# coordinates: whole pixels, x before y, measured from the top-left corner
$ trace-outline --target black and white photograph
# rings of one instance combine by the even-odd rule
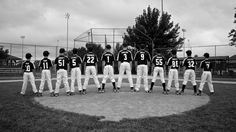
[[[7,132],[121,132],[234,132],[236,128],[236,0],[66,0],[0,0],[0,132]]]

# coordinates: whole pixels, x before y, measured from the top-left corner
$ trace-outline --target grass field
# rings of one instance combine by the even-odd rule
[[[27,95],[24,97],[18,95],[19,90],[20,91],[22,83],[20,82],[13,83],[0,83],[0,131],[3,132],[13,131],[15,132],[22,131],[26,132],[41,131],[57,131],[61,132],[72,131],[132,131],[178,131],[182,132],[187,131],[200,131],[198,132],[210,131],[214,132],[219,131],[232,131],[232,132],[236,130],[236,85],[224,84],[214,84],[215,89],[216,93],[214,96],[210,96],[210,102],[206,105],[201,107],[184,113],[180,115],[174,115],[163,117],[154,117],[142,119],[125,119],[118,122],[107,121],[103,122],[98,121],[99,117],[85,115],[66,112],[58,110],[54,110],[47,108],[35,103],[32,100],[31,87],[28,87],[27,91]],[[204,89],[207,94],[209,93],[208,88]],[[39,86],[39,82],[36,82],[37,87]]]

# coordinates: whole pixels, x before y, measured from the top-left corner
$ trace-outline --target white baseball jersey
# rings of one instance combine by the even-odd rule
[[[51,72],[50,70],[52,66],[52,63],[50,59],[46,58],[45,58],[41,60],[39,66],[42,70],[41,77],[41,81],[39,89],[39,93],[42,93],[44,88],[45,80],[47,81],[48,87],[51,94],[53,92],[51,80]]]
[[[57,68],[57,80],[56,84],[55,93],[59,93],[59,88],[61,84],[62,79],[66,90],[66,92],[70,92],[70,90],[68,80],[68,76],[67,67],[68,69],[69,59],[65,56],[61,55],[55,59],[55,64]]]
[[[195,59],[191,57],[188,57],[184,59],[183,62],[183,66],[185,67],[184,78],[183,85],[186,85],[188,81],[189,77],[190,78],[192,85],[196,85],[196,78],[195,69],[196,63]]]
[[[128,77],[128,80],[130,84],[130,87],[133,87],[133,82],[132,78],[131,69],[130,63],[133,59],[132,53],[128,50],[122,50],[118,53],[117,60],[117,61],[121,62],[119,70],[119,75],[117,87],[120,88],[121,86],[122,81],[124,73],[125,71]]]
[[[80,91],[82,90],[81,79],[81,72],[80,67],[79,67],[82,62],[81,58],[77,55],[73,55],[70,59],[71,75],[71,85],[70,89],[71,87],[70,91],[73,92],[75,92],[75,87],[74,89],[75,81],[76,80],[77,80],[78,90]]]
[[[158,73],[160,77],[162,83],[165,83],[164,74],[164,68],[163,68],[165,64],[165,60],[164,57],[156,55],[156,56],[153,57],[152,62],[155,67],[154,68],[153,73],[153,77],[152,82],[155,82],[157,78]]]
[[[97,57],[94,53],[90,52],[86,54],[83,59],[83,62],[86,63],[85,76],[84,86],[83,89],[86,89],[91,75],[92,75],[94,81],[97,88],[100,88],[100,85],[98,80],[96,66],[95,68],[97,61],[98,63],[98,59]]]
[[[207,81],[210,92],[214,92],[214,90],[212,82],[212,76],[211,72],[212,68],[212,63],[207,59],[203,60],[200,64],[200,66],[203,70],[203,72],[201,78],[201,82],[199,87],[199,91],[200,90],[202,91],[204,87],[205,82]]]
[[[104,76],[102,82],[104,84],[105,84],[107,79],[110,78],[111,81],[114,82],[115,82],[114,75],[114,71],[113,67],[114,61],[115,60],[114,55],[110,52],[106,52],[102,55],[101,60],[101,61],[105,62],[105,64],[103,72]]]
[[[150,63],[151,58],[149,53],[143,49],[139,50],[135,55],[134,59],[137,63],[137,78],[135,90],[138,91],[139,91],[141,80],[142,77],[144,80],[144,87],[145,91],[148,91],[148,77],[147,79],[148,73],[148,67],[147,65],[149,61]]]
[[[167,66],[168,65],[170,69],[169,68],[168,79],[167,90],[170,90],[172,82],[173,78],[174,80],[174,82],[176,90],[179,91],[179,85],[178,74],[178,70],[180,63],[179,59],[176,57],[170,57],[167,62]]]
[[[24,70],[23,79],[23,83],[21,93],[22,94],[24,95],[27,87],[28,81],[30,81],[30,84],[31,82],[33,92],[36,93],[38,92],[35,84],[35,79],[33,74],[32,72],[34,68],[35,70],[35,68],[34,64],[29,61],[25,61],[22,66],[23,72]]]

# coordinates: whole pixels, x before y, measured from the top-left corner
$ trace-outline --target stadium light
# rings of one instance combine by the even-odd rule
[[[23,47],[25,36],[20,36],[20,37],[22,40],[22,46],[21,44],[22,52],[22,62],[23,60]]]
[[[65,17],[67,21],[67,52],[68,50],[68,22],[70,15],[71,14],[67,13],[66,12]]]

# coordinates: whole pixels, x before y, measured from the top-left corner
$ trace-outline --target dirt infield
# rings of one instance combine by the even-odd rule
[[[43,97],[36,97],[35,101],[41,104],[50,108],[63,110],[65,111],[96,116],[102,116],[101,121],[107,120],[114,121],[119,121],[125,118],[133,119],[151,117],[160,117],[175,114],[180,114],[183,112],[191,110],[201,106],[207,104],[210,100],[208,96],[204,94],[201,96],[194,96],[192,90],[186,90],[184,95],[178,96],[174,94],[175,90],[171,88],[172,93],[168,95],[161,94],[161,87],[153,87],[155,88],[153,93],[146,93],[142,90],[139,92],[129,92],[129,87],[127,83],[123,83],[122,88],[120,93],[113,93],[111,87],[108,83],[106,92],[102,94],[97,93],[94,85],[90,85],[87,90],[89,94],[85,95],[79,95],[77,94],[73,96],[65,96],[65,89],[61,89],[60,92],[61,93],[59,97],[49,97],[48,92],[45,92]]]

